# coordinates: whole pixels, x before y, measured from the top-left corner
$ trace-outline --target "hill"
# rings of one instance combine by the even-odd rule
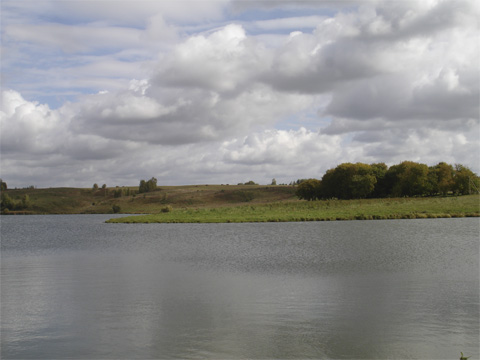
[[[282,201],[298,201],[295,195],[296,187],[279,185],[273,186],[249,185],[190,185],[186,186],[166,186],[158,187],[154,192],[138,193],[138,187],[119,187],[94,190],[90,189],[72,188],[24,189],[10,189],[3,191],[18,205],[27,194],[29,201],[29,206],[25,208],[18,207],[10,213],[44,214],[80,214],[113,213],[114,209],[121,213],[130,214],[160,213],[166,206],[170,206],[174,209],[185,208],[208,208],[232,206],[246,204],[262,204]]]

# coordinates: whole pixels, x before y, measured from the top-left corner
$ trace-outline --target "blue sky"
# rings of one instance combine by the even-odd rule
[[[62,0],[50,1],[5,0],[1,2],[2,63],[1,146],[1,177],[11,186],[91,186],[94,182],[115,185],[137,185],[139,180],[156,176],[161,184],[236,183],[251,180],[268,184],[275,177],[279,183],[310,177],[320,178],[325,171],[343,162],[384,162],[391,166],[407,159],[435,166],[437,162],[460,163],[479,173],[479,5],[473,1],[283,1],[117,1]]]

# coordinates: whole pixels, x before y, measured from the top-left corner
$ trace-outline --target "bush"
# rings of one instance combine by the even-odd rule
[[[164,207],[161,210],[162,214],[163,213],[171,212],[173,210],[172,206],[168,205]]]
[[[112,206],[112,211],[115,213],[119,213],[121,210],[120,206],[119,206],[115,204],[115,205]]]

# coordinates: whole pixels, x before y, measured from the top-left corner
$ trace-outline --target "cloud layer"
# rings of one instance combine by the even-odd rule
[[[95,182],[117,185],[137,184],[140,179],[156,176],[162,184],[235,183],[250,180],[268,184],[272,178],[285,182],[307,177],[321,177],[326,170],[342,162],[385,162],[390,165],[407,159],[432,165],[440,161],[464,164],[479,173],[479,57],[478,24],[479,6],[473,1],[432,1],[418,3],[363,1],[340,6],[327,2],[277,2],[255,3],[216,1],[197,7],[181,1],[168,8],[165,2],[119,2],[119,6],[130,8],[131,17],[103,1],[95,10],[88,1],[62,2],[58,9],[48,1],[30,3],[7,1],[2,4],[5,20],[2,25],[2,54],[1,162],[2,179],[15,186],[90,186]]]

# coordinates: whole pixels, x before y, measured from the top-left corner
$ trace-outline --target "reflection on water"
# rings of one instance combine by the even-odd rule
[[[138,358],[401,358],[456,359],[462,351],[473,358],[479,358],[479,271],[478,249],[479,224],[477,219],[463,219],[312,223],[256,224],[169,224],[132,225],[104,224],[105,216],[51,216],[1,217],[1,286],[1,358],[99,358]]]

